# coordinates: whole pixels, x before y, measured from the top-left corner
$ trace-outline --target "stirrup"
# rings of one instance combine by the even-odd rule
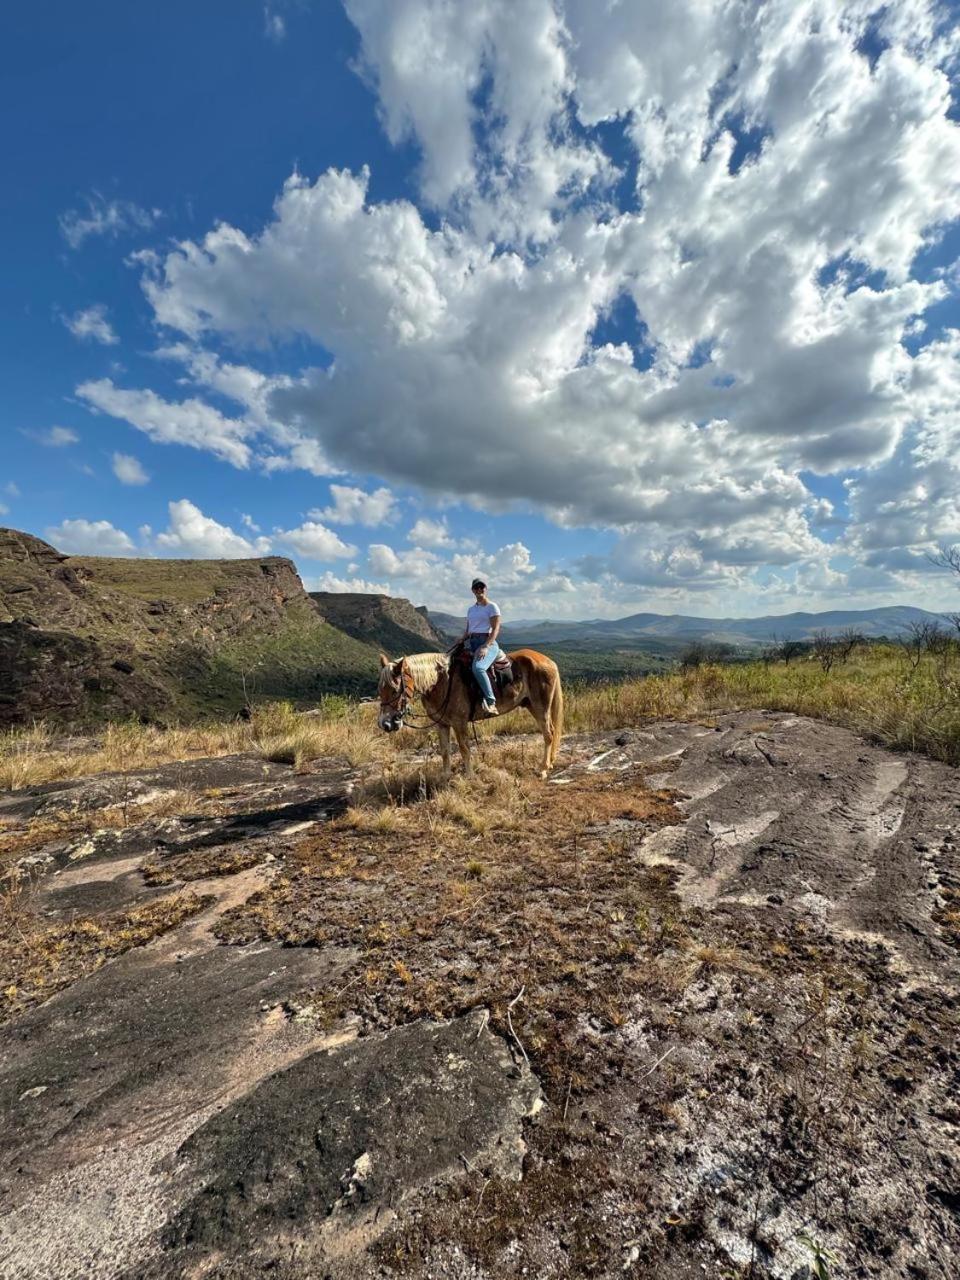
[[[488,702],[484,701],[483,708],[486,715],[490,717],[499,715],[499,711],[495,702]]]

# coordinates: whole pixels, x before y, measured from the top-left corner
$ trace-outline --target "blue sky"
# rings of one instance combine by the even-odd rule
[[[457,607],[477,570],[515,615],[610,617],[640,609],[733,614],[905,602],[956,608],[955,585],[932,572],[925,553],[960,538],[958,275],[960,188],[954,16],[946,5],[772,3],[752,23],[735,23],[723,5],[625,3],[599,21],[585,0],[481,0],[461,6],[411,0],[79,6],[62,0],[6,13],[0,63],[5,130],[3,365],[1,519],[76,552],[141,555],[292,555],[310,586],[389,590],[441,608]]]

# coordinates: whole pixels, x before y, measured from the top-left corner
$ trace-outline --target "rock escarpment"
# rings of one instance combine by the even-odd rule
[[[125,559],[65,556],[39,539],[15,530],[0,529],[0,726],[23,724],[45,716],[71,725],[132,714],[151,720],[236,711],[250,697],[315,698],[325,692],[359,690],[370,687],[376,659],[374,649],[332,627],[305,591],[293,563],[283,557],[221,561]]]
[[[443,633],[433,625],[425,608],[415,608],[409,600],[379,594],[312,592],[311,597],[328,620],[341,631],[357,639],[378,645],[392,655],[446,648],[449,642]]]

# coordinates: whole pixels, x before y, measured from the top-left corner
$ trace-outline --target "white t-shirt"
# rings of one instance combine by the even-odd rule
[[[489,601],[485,604],[474,604],[469,607],[467,617],[467,628],[469,634],[487,635],[491,629],[493,618],[500,616],[499,606],[494,601]]]

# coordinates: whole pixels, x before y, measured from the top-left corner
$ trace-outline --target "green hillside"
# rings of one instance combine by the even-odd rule
[[[249,700],[280,697],[307,703],[328,692],[372,692],[377,672],[377,648],[347,635],[328,623],[305,591],[292,563],[284,558],[213,561],[126,559],[64,556],[38,539],[12,530],[0,530],[0,726],[23,723],[44,716],[74,725],[133,714],[149,719],[180,720],[207,714],[234,714]]]

